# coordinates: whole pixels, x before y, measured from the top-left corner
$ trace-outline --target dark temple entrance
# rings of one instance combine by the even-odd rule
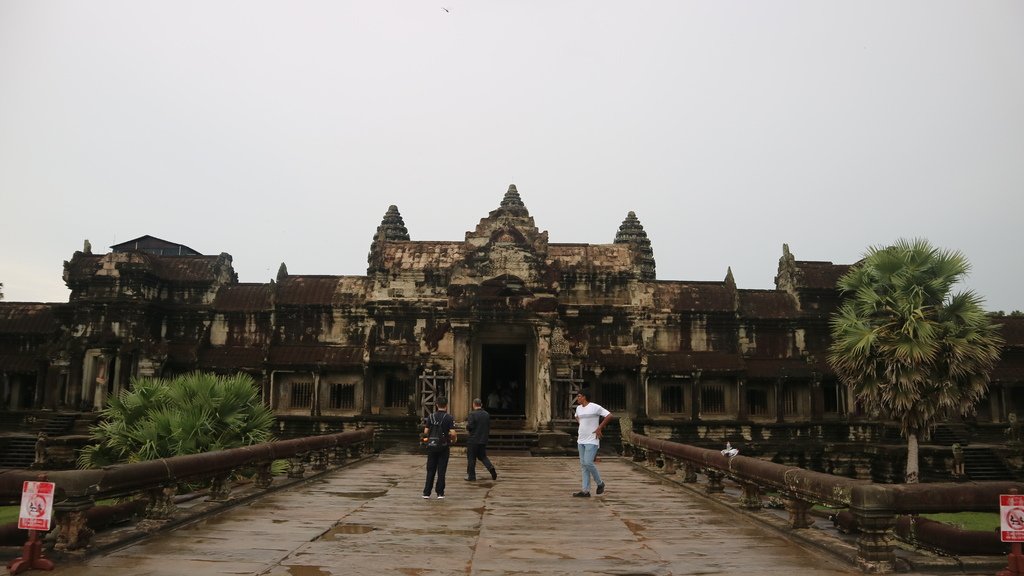
[[[526,404],[526,345],[489,344],[482,346],[481,379],[481,398],[487,411],[495,415],[524,417]]]

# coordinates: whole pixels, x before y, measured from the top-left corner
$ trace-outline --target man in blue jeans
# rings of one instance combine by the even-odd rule
[[[604,428],[612,419],[611,413],[600,405],[589,401],[589,391],[584,389],[577,393],[577,405],[575,413],[575,417],[579,424],[578,435],[578,447],[582,476],[582,487],[581,491],[573,493],[572,497],[591,497],[590,484],[592,478],[596,487],[596,493],[600,495],[605,491],[605,485],[594,463],[599,447]]]

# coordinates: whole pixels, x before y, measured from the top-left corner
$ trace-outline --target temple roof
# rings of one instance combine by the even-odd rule
[[[73,256],[71,261],[65,263],[65,270],[69,279],[78,279],[100,275],[108,275],[112,268],[120,272],[135,269],[145,271],[162,280],[181,283],[212,283],[218,281],[222,269],[225,265],[230,267],[231,255],[223,254],[216,256],[155,256],[144,252],[112,253],[104,255],[90,255],[79,252]]]
[[[253,284],[247,283],[245,284],[229,285],[221,287],[218,291],[213,305],[216,310],[222,312],[272,310],[274,306],[274,284]]]
[[[796,299],[789,293],[772,290],[755,290],[741,289],[737,291],[739,303],[739,312],[742,317],[754,319],[793,319],[799,315]]]
[[[53,305],[40,303],[4,302],[0,302],[0,333],[7,334],[49,334],[55,332],[58,326],[57,321],[53,313]]]
[[[669,310],[675,312],[689,311],[702,312],[734,312],[736,292],[724,282],[689,282],[659,281],[654,284],[654,291],[653,302],[655,307],[661,310]]]
[[[835,290],[839,278],[850,269],[853,265],[835,264],[831,262],[813,261],[796,261],[796,265],[800,280],[799,286],[803,288],[827,290]]]

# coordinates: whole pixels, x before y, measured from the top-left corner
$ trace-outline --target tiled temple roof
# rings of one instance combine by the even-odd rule
[[[272,310],[274,306],[274,286],[270,284],[247,284],[228,285],[221,287],[218,291],[214,303],[214,309],[220,312],[237,312],[267,310]]]
[[[288,276],[278,283],[276,290],[277,304],[282,305],[312,305],[329,306],[333,303],[335,294],[338,288],[340,277],[336,276]]]
[[[1024,348],[1024,317],[1015,317],[1007,316],[992,319],[993,324],[1001,325],[1000,332],[1006,343],[1006,348]]]
[[[787,293],[773,290],[738,290],[739,310],[741,317],[752,319],[792,319],[798,317],[797,302],[793,296]]]
[[[799,285],[803,288],[826,290],[835,290],[838,279],[850,269],[853,265],[839,264],[833,264],[832,262],[814,261],[796,261],[796,265],[800,280]]]
[[[654,284],[654,290],[653,303],[656,308],[676,312],[694,311],[705,312],[731,312],[735,310],[735,291],[723,282],[686,282],[662,281]]]
[[[53,313],[53,305],[40,303],[0,302],[0,333],[13,334],[45,334],[54,333],[58,327],[56,319]]]
[[[230,258],[225,255],[215,256],[196,255],[186,256],[156,256],[140,252],[128,252],[97,255],[77,253],[65,264],[69,278],[93,277],[102,267],[105,260],[115,262],[115,267],[142,268],[155,276],[164,280],[182,283],[211,283],[217,281],[219,277],[218,273],[223,259]]]

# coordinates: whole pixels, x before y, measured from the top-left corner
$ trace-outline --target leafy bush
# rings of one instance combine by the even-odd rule
[[[99,423],[90,430],[96,443],[87,446],[81,453],[77,462],[81,468],[93,468],[116,463],[134,462],[238,447],[270,441],[274,414],[260,402],[258,387],[250,376],[242,374],[223,376],[199,372],[194,372],[169,379],[150,378],[132,379],[130,389],[110,399]]]

